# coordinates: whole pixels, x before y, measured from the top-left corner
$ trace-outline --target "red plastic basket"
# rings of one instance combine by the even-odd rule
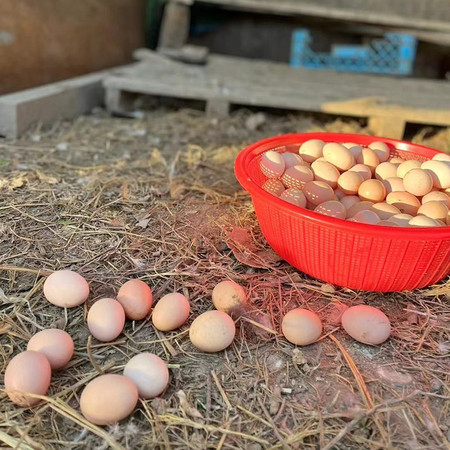
[[[310,139],[320,139],[326,142],[352,142],[366,146],[375,141],[383,141],[391,148],[391,154],[407,159],[428,160],[438,151],[423,146],[387,138],[353,134],[323,133],[305,133],[284,135],[263,140],[246,147],[238,156],[235,163],[235,174],[242,187],[250,193],[261,230],[271,247],[287,262],[301,271],[326,282],[354,289],[386,292],[410,290],[434,284],[450,274],[450,226],[429,228],[417,227],[386,227],[356,223],[330,217],[295,206],[272,195],[261,188],[266,178],[259,169],[259,162],[262,153],[270,149],[284,153],[287,145],[300,144]]]

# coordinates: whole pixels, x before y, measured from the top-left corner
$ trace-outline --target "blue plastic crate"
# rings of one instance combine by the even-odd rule
[[[408,75],[412,74],[416,53],[417,41],[414,36],[401,33],[386,33],[383,38],[375,39],[368,45],[334,45],[330,53],[316,52],[311,49],[312,37],[310,32],[305,29],[299,29],[294,31],[292,38],[290,66],[314,69],[321,69],[338,71],[401,75]]]

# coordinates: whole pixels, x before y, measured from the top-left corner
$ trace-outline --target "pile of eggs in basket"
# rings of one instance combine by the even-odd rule
[[[391,155],[388,146],[382,142],[373,142],[367,147],[351,143],[324,142],[315,138],[299,145],[291,145],[286,148],[266,151],[260,159],[260,169],[267,178],[262,188],[283,200],[302,208],[306,208],[325,215],[355,222],[388,226],[412,226],[429,227],[450,225],[450,155],[438,153],[430,161],[407,160]]]

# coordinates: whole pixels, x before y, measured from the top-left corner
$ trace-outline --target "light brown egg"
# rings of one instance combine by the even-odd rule
[[[337,182],[339,189],[347,195],[352,195],[357,194],[360,186],[364,181],[363,176],[359,173],[355,171],[348,171],[342,173],[339,177]]]
[[[397,167],[397,177],[402,178],[402,180],[408,171],[413,169],[420,168],[422,164],[422,162],[418,160],[409,160],[402,163]]]
[[[326,183],[321,181],[312,181],[305,184],[303,191],[307,201],[316,206],[320,204],[330,200],[334,200],[335,196],[333,189]]]
[[[450,196],[447,194],[443,192],[437,191],[433,191],[423,196],[422,200],[422,204],[424,204],[431,201],[437,201],[444,202],[449,209],[450,209]]]
[[[150,353],[140,353],[129,360],[124,369],[123,375],[132,381],[137,388],[138,392],[140,398],[147,399],[155,398],[165,391],[169,382],[169,371],[166,363],[161,358],[154,354]]]
[[[322,156],[324,155],[322,151],[325,144],[323,141],[317,139],[313,139],[305,142],[300,146],[299,153],[303,160],[309,163],[311,163]]]
[[[60,270],[52,273],[46,280],[43,287],[43,291],[46,298],[49,302],[60,307],[71,308],[80,305],[85,302],[89,295],[89,286],[86,280],[82,276],[75,272],[70,270]]]
[[[80,408],[83,415],[86,419],[95,424],[103,426],[107,425],[111,425],[122,420],[131,414],[135,409],[138,399],[138,390],[134,383],[128,378],[124,376],[115,374],[108,374],[99,376],[88,383],[81,394],[80,403]]]
[[[13,357],[7,366],[4,376],[5,391],[12,402],[23,407],[31,407],[39,403],[40,399],[31,397],[25,394],[46,395],[50,385],[51,373],[51,368],[49,362],[44,354],[36,351],[25,351]]]
[[[381,202],[385,199],[386,195],[386,189],[384,185],[381,181],[373,179],[364,181],[360,186],[359,185],[358,194],[361,199],[362,200],[375,202],[376,203]]]
[[[340,173],[336,167],[330,163],[326,161],[316,161],[311,164],[311,168],[314,174],[314,179],[317,181],[323,181],[330,185],[333,189],[337,187],[337,181],[340,175]]]
[[[390,337],[391,326],[390,322],[386,315],[379,309],[368,305],[358,305],[348,308],[343,314],[341,320],[344,330],[352,337],[359,342],[371,345],[378,345],[386,341]]]
[[[383,162],[377,166],[375,170],[375,178],[382,181],[383,180],[390,178],[396,177],[397,171],[397,167],[396,165],[389,162]]]
[[[261,156],[260,165],[261,170],[264,175],[270,179],[273,178],[277,178],[281,177],[285,170],[285,162],[281,154],[273,150],[269,150]]]
[[[268,179],[261,187],[268,192],[273,195],[277,197],[279,197],[285,190],[285,188],[283,184],[280,180],[276,179]]]
[[[403,183],[403,179],[402,179],[398,177],[391,177],[393,178],[389,178],[382,180],[382,181],[386,189],[386,193],[388,194],[392,192],[405,192],[405,189]]]
[[[371,169],[366,165],[362,164],[357,164],[350,168],[349,171],[353,171],[359,173],[363,178],[365,180],[371,179],[372,175]]]
[[[283,159],[285,163],[285,169],[296,166],[297,165],[305,165],[305,163],[299,154],[288,152],[286,152],[281,154]]]
[[[433,160],[448,162],[450,162],[450,154],[440,152],[436,154],[435,154],[432,159]]]
[[[353,218],[359,211],[370,210],[373,204],[373,202],[365,201],[361,201],[352,205],[351,207],[347,208],[347,218]]]
[[[432,202],[427,202],[422,205],[417,212],[418,215],[426,216],[436,220],[441,220],[445,223],[447,220],[449,210],[444,202],[434,201],[430,201]]]
[[[154,308],[152,315],[152,322],[156,329],[163,331],[172,331],[182,326],[188,318],[190,313],[190,305],[188,299],[183,294],[177,293],[171,293],[164,296],[159,300]]]
[[[247,303],[247,296],[244,288],[234,281],[228,280],[224,280],[215,286],[212,292],[212,300],[216,309],[223,312],[230,313],[234,310],[241,308]]]
[[[374,173],[375,169],[380,163],[380,162],[377,155],[374,150],[373,150],[369,148],[364,148],[358,156],[356,160],[358,164],[363,164],[370,168],[372,174]]]
[[[389,162],[398,166],[407,160],[404,159],[399,157],[394,157],[390,159]]]
[[[422,164],[421,168],[429,173],[433,180],[433,184],[435,188],[441,189],[445,189],[450,188],[450,164],[448,164],[444,161],[434,160],[429,160],[431,161],[426,161]]]
[[[414,217],[409,221],[409,225],[411,226],[424,227],[432,227],[439,226],[439,224],[433,219],[424,215],[417,215],[419,216]]]
[[[296,345],[305,346],[314,343],[320,336],[322,332],[322,323],[317,314],[309,310],[301,308],[297,308],[288,312],[283,318],[281,327],[283,334],[288,341]]]
[[[346,209],[341,202],[334,200],[330,200],[332,201],[327,201],[317,206],[314,211],[328,216],[342,219],[346,219]]]
[[[393,205],[391,205],[385,202],[380,202],[382,203],[376,203],[372,206],[371,210],[377,214],[380,218],[382,220],[387,220],[392,216],[396,214],[400,214],[400,210]]]
[[[412,215],[408,214],[400,213],[402,214],[396,214],[390,217],[389,221],[393,222],[403,227],[407,227],[409,226],[409,222],[413,217]]]
[[[189,332],[189,336],[192,344],[200,350],[209,353],[218,352],[224,350],[232,343],[236,331],[234,322],[230,316],[224,312],[215,310],[211,311],[208,311],[198,316],[191,325]]]
[[[399,225],[395,222],[388,220],[381,220],[381,221],[376,224],[376,225],[381,226],[385,226],[397,227],[401,226]]]
[[[377,224],[380,220],[380,218],[376,213],[371,210],[363,210],[358,212],[352,217],[353,221],[360,223],[371,224]]]
[[[109,298],[104,298],[95,302],[89,310],[87,318],[87,325],[92,335],[97,339],[104,342],[112,341],[120,335],[124,327],[125,321],[125,313],[121,304],[116,300]]]
[[[433,185],[433,180],[430,174],[425,170],[417,168],[419,169],[412,169],[407,172],[403,179],[403,184],[406,191],[416,196],[423,196],[427,194],[432,191]]]
[[[356,160],[359,155],[362,151],[363,147],[362,147],[358,145],[354,145],[350,147],[347,147],[354,157],[356,163]]]
[[[141,320],[148,316],[152,306],[153,300],[151,288],[143,281],[136,279],[127,281],[119,290],[117,295],[117,299],[124,309],[126,317],[131,320]]]
[[[361,201],[359,197],[355,195],[351,196],[345,196],[340,199],[340,201],[344,206],[346,210],[347,210],[352,207],[355,203],[359,203]]]
[[[355,163],[355,159],[350,151],[345,147],[341,144],[337,143],[326,143],[323,148],[323,155],[327,161],[336,167],[339,171],[343,172],[349,170]]]
[[[73,354],[74,350],[74,344],[70,335],[65,331],[58,329],[45,329],[35,334],[29,341],[27,345],[27,350],[39,352],[45,356],[49,362],[52,370],[58,370],[66,366]]]
[[[402,213],[409,214],[413,216],[417,215],[418,208],[420,207],[420,203],[418,199],[413,195],[407,192],[392,192],[387,195],[386,200],[387,203],[393,205],[399,209]]]
[[[306,199],[304,194],[303,191],[295,188],[290,188],[286,190],[280,195],[280,199],[281,199],[294,205],[301,207],[306,207]]]
[[[389,148],[384,142],[376,141],[377,142],[372,142],[368,147],[373,150],[376,154],[381,164],[382,163],[388,161],[388,160],[390,156],[390,152]]]
[[[312,170],[308,166],[304,165],[298,165],[293,167],[289,167],[285,172],[281,178],[281,180],[286,187],[289,188],[303,189],[304,185],[308,182],[314,180],[314,175]]]

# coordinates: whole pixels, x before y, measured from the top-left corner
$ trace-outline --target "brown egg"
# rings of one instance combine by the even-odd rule
[[[314,211],[328,216],[342,219],[346,219],[346,209],[341,202],[334,200],[330,200],[332,201],[327,201],[317,206]]]
[[[390,151],[389,148],[384,142],[376,141],[377,142],[372,142],[368,147],[373,150],[376,154],[380,162],[381,163],[385,162],[389,159],[390,155]]]
[[[377,224],[380,220],[380,218],[376,213],[371,210],[363,210],[358,212],[352,217],[353,221],[360,223],[371,224]]]
[[[450,162],[450,154],[440,152],[436,154],[435,154],[432,159],[433,160],[448,162]]]
[[[409,160],[400,164],[397,168],[397,177],[402,178],[402,180],[408,171],[413,169],[420,168],[422,164],[422,162],[418,160]]]
[[[284,173],[285,169],[285,162],[281,154],[273,150],[269,150],[261,156],[260,165],[261,170],[264,175],[270,179],[273,178],[279,178]]]
[[[375,170],[375,178],[382,181],[383,180],[390,178],[396,177],[397,171],[397,167],[396,165],[389,162],[383,162],[377,166]]]
[[[336,167],[339,171],[343,172],[349,170],[355,163],[355,159],[350,151],[345,147],[341,144],[337,143],[326,143],[323,148],[323,155],[327,161]]]
[[[87,325],[92,335],[97,339],[104,342],[112,341],[120,335],[124,327],[125,321],[125,313],[121,304],[116,300],[109,298],[104,298],[95,302],[89,310],[87,318]]]
[[[44,295],[49,302],[60,307],[71,308],[80,305],[85,302],[89,295],[89,286],[86,280],[79,274],[70,270],[58,270],[60,271],[53,272],[46,280],[43,287]]]
[[[360,186],[364,181],[363,176],[359,173],[355,171],[348,171],[341,174],[338,179],[337,182],[339,189],[347,195],[352,195],[357,194]]]
[[[399,227],[399,225],[395,222],[388,220],[381,220],[381,221],[376,224],[376,225],[380,226],[384,226]]]
[[[429,217],[423,215],[419,215],[419,216],[414,217],[409,221],[409,225],[411,226],[424,227],[432,227],[439,226],[439,224],[433,219]]]
[[[359,155],[362,151],[363,147],[360,146],[355,144],[356,145],[350,146],[352,147],[347,147],[354,157],[356,163],[356,160]]]
[[[40,399],[31,397],[25,394],[46,395],[50,385],[51,373],[51,368],[49,362],[44,354],[36,351],[25,351],[13,357],[7,366],[4,376],[5,391],[12,402],[23,407],[31,407],[39,403]]]
[[[189,316],[190,310],[190,305],[188,299],[183,295],[179,293],[171,293],[164,296],[159,300],[154,308],[152,315],[152,322],[156,329],[163,331],[171,331],[180,327],[185,323]]]
[[[405,192],[405,189],[403,183],[403,179],[402,179],[398,177],[391,177],[393,178],[389,178],[382,180],[382,181],[386,189],[386,193],[388,194],[392,192]]]
[[[346,196],[341,198],[340,201],[344,206],[346,210],[347,210],[353,206],[355,204],[360,202],[360,198],[358,196],[354,195],[355,196]]]
[[[303,189],[304,185],[308,182],[314,180],[314,175],[312,170],[308,166],[304,165],[298,165],[293,167],[289,167],[285,172],[281,178],[281,180],[286,187],[289,188]]]
[[[373,202],[365,201],[360,201],[351,206],[351,207],[347,208],[347,218],[352,218],[360,211],[367,210],[371,210],[371,208],[373,204]]]
[[[124,369],[123,375],[132,381],[137,388],[139,397],[146,399],[154,398],[160,395],[166,389],[169,382],[169,371],[167,365],[161,358],[154,354],[150,353],[140,353],[129,360]]]
[[[276,179],[269,179],[261,186],[262,188],[271,194],[277,197],[278,197],[284,192],[285,188],[283,184],[280,180]]]
[[[376,203],[372,206],[371,210],[377,214],[381,220],[387,220],[392,216],[396,214],[400,214],[400,210],[393,205],[391,205],[385,202],[380,202],[382,203]]]
[[[423,163],[421,167],[423,170],[427,171],[432,178],[434,187],[441,189],[445,189],[450,188],[450,164],[448,164],[444,161],[435,160],[431,160]]]
[[[124,376],[115,374],[108,374],[99,376],[88,383],[81,394],[80,403],[80,408],[84,417],[91,422],[97,425],[111,425],[122,420],[131,414],[135,408],[138,400],[138,391],[134,383],[128,378]]]
[[[403,213],[409,214],[415,216],[420,206],[419,200],[413,195],[407,192],[392,192],[387,195],[386,200],[387,203],[393,205],[399,209]]]
[[[229,315],[221,311],[214,310],[212,311],[208,311],[198,316],[191,325],[189,332],[190,339],[193,345],[202,351],[211,353],[221,351],[227,348],[232,343],[236,331],[234,322]]]
[[[58,370],[66,366],[73,354],[74,350],[74,344],[70,335],[65,331],[58,329],[46,329],[35,334],[29,341],[27,347],[27,351],[34,351],[42,353],[47,359],[50,364],[52,370]]]
[[[288,341],[296,345],[304,346],[312,344],[320,337],[323,328],[322,323],[317,314],[309,310],[301,308],[297,308],[290,311],[283,317],[281,328],[283,334]]]
[[[373,179],[364,181],[360,186],[359,185],[358,194],[361,200],[370,201],[377,203],[377,202],[381,202],[385,199],[386,195],[386,190],[384,185],[381,181]]]
[[[402,158],[398,157],[394,157],[390,159],[389,162],[398,166],[399,165],[406,161]]]
[[[299,153],[303,160],[309,163],[311,163],[323,155],[322,151],[325,144],[323,141],[316,139],[312,139],[301,144],[299,151]]]
[[[283,159],[285,163],[285,169],[296,166],[297,165],[305,165],[305,163],[299,154],[288,152],[286,152],[281,154]]]
[[[153,301],[151,288],[143,281],[136,279],[127,281],[119,290],[117,295],[117,299],[122,306],[128,319],[133,320],[141,320],[149,315]]]
[[[321,181],[312,181],[305,184],[303,191],[307,201],[316,206],[320,204],[330,200],[334,200],[335,196],[333,189],[326,183]]]
[[[311,164],[311,168],[314,174],[314,179],[317,181],[323,181],[328,184],[334,189],[337,185],[337,181],[340,175],[338,169],[330,163],[326,161],[316,161]]]
[[[292,204],[303,208],[306,207],[306,199],[304,194],[303,191],[295,188],[290,188],[286,190],[280,195],[280,199],[281,199]]]
[[[424,204],[431,201],[437,201],[444,202],[449,209],[450,209],[450,196],[443,192],[435,191],[433,191],[428,194],[425,195],[422,199],[422,204]]]
[[[386,341],[390,337],[391,326],[390,322],[386,315],[379,309],[368,305],[359,305],[348,308],[343,314],[341,321],[344,329],[348,334],[356,340],[362,343],[372,345],[377,345]]]
[[[410,169],[406,174],[403,179],[403,184],[406,191],[416,196],[423,196],[427,194],[432,191],[433,185],[433,180],[431,176],[426,170],[420,169]]]
[[[214,305],[217,310],[229,313],[244,306],[247,302],[247,296],[244,288],[234,281],[226,280],[217,284],[212,291],[212,300]]]
[[[408,214],[400,213],[402,214],[397,214],[390,217],[389,220],[390,221],[395,223],[399,225],[400,226],[405,227],[409,226],[409,222],[413,217],[412,215]]]
[[[363,164],[357,164],[350,168],[349,171],[358,173],[363,177],[364,181],[370,179],[371,179],[372,175],[371,169],[367,166]]]
[[[441,220],[445,223],[447,220],[449,210],[444,202],[434,201],[430,201],[432,202],[427,202],[422,205],[417,212],[418,215],[426,216],[436,220]]]
[[[372,175],[375,170],[375,169],[379,164],[380,162],[377,155],[374,150],[373,150],[369,148],[364,148],[358,156],[356,160],[358,164],[363,164],[370,168]]]

